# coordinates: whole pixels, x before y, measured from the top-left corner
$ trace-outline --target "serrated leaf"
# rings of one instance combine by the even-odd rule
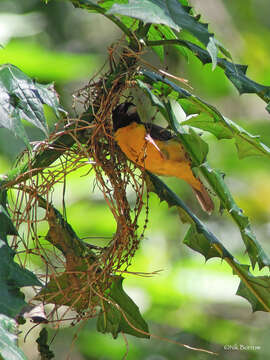
[[[12,319],[4,315],[0,314],[0,358],[4,360],[27,360],[26,356],[23,353],[18,347],[17,344],[17,331],[16,322]]]
[[[178,135],[190,156],[193,164],[199,166],[201,171],[208,182],[219,197],[221,201],[222,206],[226,209],[238,226],[253,267],[258,263],[260,269],[266,266],[270,266],[270,259],[260,245],[251,229],[249,221],[241,209],[237,205],[224,181],[223,174],[211,168],[207,162],[201,162],[205,157],[198,158],[199,152],[196,151],[196,147],[186,141],[183,135],[184,133],[180,124],[175,118],[169,102],[166,106],[168,116],[165,116],[174,131]],[[253,136],[231,121],[222,116],[217,109],[191,94],[164,77],[145,69],[142,73],[146,76],[144,80],[147,81],[162,93],[163,89],[162,86],[167,86],[171,88],[166,90],[168,95],[166,96],[171,96],[173,92],[179,93],[178,100],[180,104],[183,99],[194,103],[200,111],[205,111],[213,118],[213,124],[219,124],[231,131],[232,135],[236,137],[241,136],[241,138],[246,140],[249,144],[267,155],[269,151],[265,145],[259,142],[258,138]],[[164,83],[157,88],[157,82]],[[145,86],[149,90],[146,92],[150,97],[152,96],[148,93],[152,91]],[[158,100],[153,103],[158,105]],[[196,122],[196,118],[190,121]]]
[[[180,30],[178,25],[174,21],[171,16],[170,11],[167,5],[167,1],[161,0],[129,0],[129,4],[121,4],[117,3],[112,6],[110,10],[107,11],[107,14],[116,14],[125,15],[134,18],[136,18],[146,23],[150,23],[163,24],[168,26],[178,31]]]
[[[181,125],[189,125],[212,133],[219,139],[223,139],[235,138],[239,157],[240,158],[253,155],[263,155],[269,157],[270,155],[270,148],[264,144],[259,140],[259,136],[250,134],[243,128],[229,119],[225,117],[213,106],[194,95],[183,89],[169,80],[159,75],[148,70],[144,70],[143,73],[147,77],[146,81],[150,81],[151,85],[154,82],[163,82],[163,88],[159,85],[159,92],[164,91],[164,86],[168,85],[172,90],[167,89],[167,96],[171,96],[177,100],[182,105],[182,100],[186,101],[185,106],[190,103],[196,106],[196,111],[200,113],[199,115],[190,119],[184,121]],[[148,95],[151,96],[151,89],[147,88],[147,84],[143,86],[148,92]],[[172,91],[178,93],[180,97],[177,99],[176,95],[172,96]],[[158,88],[157,83],[153,87]],[[139,87],[143,88],[141,83]]]
[[[40,331],[38,339],[36,341],[38,345],[38,349],[40,356],[42,360],[49,360],[54,358],[55,357],[53,352],[50,349],[48,343],[48,332],[46,328],[44,328]]]
[[[269,157],[270,155],[270,148],[264,144],[259,140],[261,136],[251,134],[243,128],[231,120],[227,118],[225,118],[226,121],[230,127],[233,131],[238,152],[239,158],[241,159],[248,156],[259,155],[263,155]]]
[[[0,313],[1,313],[14,318],[19,314],[21,310],[26,304],[24,300],[24,294],[20,291],[20,287],[29,286],[43,286],[41,284],[33,273],[26,269],[21,268],[18,264],[14,262],[14,253],[5,242],[0,238],[0,256],[1,260],[0,265],[0,286],[1,290],[0,303]]]
[[[129,4],[114,4],[108,12],[107,10],[107,14],[120,14],[139,19],[147,23],[161,24],[166,25],[175,30],[185,29],[198,39],[202,43],[205,45],[213,62],[213,69],[216,67],[217,60],[218,47],[224,54],[228,53],[221,44],[214,39],[213,34],[208,32],[208,25],[200,22],[190,14],[191,7],[182,5],[178,0],[129,0]]]
[[[97,326],[97,330],[103,333],[111,332],[114,338],[118,337],[119,332],[123,332],[137,337],[143,338],[147,338],[151,337],[148,335],[149,331],[147,324],[140,314],[138,306],[134,303],[132,299],[127,295],[123,289],[122,285],[123,279],[122,277],[115,277],[115,279],[112,283],[111,288],[107,290],[108,296],[113,302],[117,304],[117,307],[111,303],[104,302],[103,310],[99,315]],[[119,306],[121,310],[119,310],[118,305]]]
[[[26,133],[22,124],[22,120],[26,120],[43,131],[47,135],[47,127],[43,107],[44,104],[50,105],[58,117],[59,115],[59,104],[56,92],[53,90],[52,85],[43,85],[35,82],[16,67],[10,64],[7,64],[0,67],[0,126],[10,130],[28,145],[28,141]]]
[[[158,195],[161,201],[166,201],[169,206],[175,206],[187,213],[192,224],[185,237],[184,243],[192,249],[202,254],[205,258],[207,260],[213,257],[218,257],[225,260],[233,270],[233,273],[239,277],[241,281],[237,294],[247,299],[251,304],[254,311],[259,310],[266,311],[270,311],[270,278],[266,276],[260,277],[256,277],[251,274],[247,265],[243,265],[238,262],[208,228],[191,211],[176,194],[163,183],[159,178],[148,172],[147,186],[149,191],[154,192]]]
[[[193,224],[189,229],[185,235],[183,242],[185,244],[191,248],[195,251],[201,253],[205,258],[207,260],[214,257],[220,257],[219,253],[207,239],[204,235],[197,232],[196,228]]]
[[[217,122],[207,114],[203,113],[202,113],[197,116],[186,120],[181,124],[198,128],[211,133],[217,137],[217,139],[229,139],[233,137],[231,130],[225,127],[219,122]]]
[[[22,292],[20,292],[20,288],[26,286],[42,286],[42,285],[33,273],[26,269],[24,269],[14,262],[14,258],[15,252],[7,245],[7,235],[17,235],[17,232],[7,211],[6,191],[0,191],[0,268],[0,287],[1,291],[0,302],[0,313],[4,314],[11,317],[15,317],[26,304],[24,300],[24,296]]]
[[[174,32],[169,27],[162,25],[158,24],[156,25],[152,25],[149,30],[147,34],[147,36],[148,40],[153,41],[157,41],[166,39],[177,39],[177,38]],[[164,47],[165,46],[162,45],[158,46],[154,46],[153,49],[157,54],[162,61],[163,61],[164,57]],[[187,61],[188,58],[187,53],[184,47],[176,45],[175,44],[175,48],[184,56]]]
[[[260,276],[254,277],[251,273],[247,271],[245,275],[245,280],[249,281],[241,281],[237,290],[237,295],[241,296],[247,300],[248,300],[252,307],[252,311],[264,311],[268,308],[270,312],[270,276]],[[253,292],[260,294],[261,301],[260,302]]]
[[[246,76],[247,66],[239,64],[235,64],[223,58],[217,57],[217,65],[224,70],[227,77],[233,84],[236,87],[240,94],[248,93],[252,93],[256,94],[266,102],[267,104],[266,110],[270,113],[270,86],[262,85],[252,80]],[[212,59],[208,52],[199,46],[185,40],[179,40],[179,44],[186,47],[193,52],[194,55],[200,59],[203,64],[211,63]]]
[[[265,252],[257,240],[251,228],[250,223],[248,218],[238,206],[234,200],[227,186],[224,181],[224,174],[221,173],[213,169],[205,162],[200,168],[205,177],[209,182],[214,190],[218,195],[224,208],[226,209],[238,226],[249,257],[253,268],[255,267],[256,263],[258,263],[260,269],[266,266],[270,267],[270,259]]]
[[[122,316],[120,311],[116,309],[116,307],[111,304],[107,302],[104,302],[102,306],[102,311],[100,311],[97,321],[97,331],[103,333],[111,333],[113,337],[113,338],[117,338],[118,334],[119,333],[121,316]]]

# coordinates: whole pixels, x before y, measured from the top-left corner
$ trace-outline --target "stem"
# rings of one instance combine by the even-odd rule
[[[145,40],[146,46],[152,46],[175,45],[179,45],[184,47],[188,49],[204,64],[211,63],[212,61],[211,57],[208,52],[208,51],[193,43],[185,40],[175,39],[166,39],[164,40]],[[237,74],[241,82],[241,77],[246,79],[250,85],[255,89],[252,91],[247,91],[244,93],[255,93],[264,101],[268,104],[270,100],[269,95],[270,87],[258,84],[252,80],[246,77],[244,73],[238,72],[236,64],[228,61],[224,58],[217,57],[217,65],[224,70],[225,74],[229,79],[232,82],[228,75],[231,71],[230,66],[234,68],[235,74]],[[262,89],[261,91],[255,90],[256,86],[260,86]],[[236,87],[241,94],[238,87]]]

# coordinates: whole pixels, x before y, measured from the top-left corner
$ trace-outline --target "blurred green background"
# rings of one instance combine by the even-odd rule
[[[270,354],[270,318],[268,314],[260,312],[253,314],[250,305],[242,298],[235,295],[239,282],[227,265],[219,260],[213,259],[205,263],[204,258],[181,243],[188,226],[181,223],[175,210],[161,204],[155,195],[151,195],[149,225],[130,271],[150,272],[162,270],[159,274],[149,278],[127,275],[123,287],[138,305],[150,327],[150,332],[162,337],[219,352],[222,359],[266,359]],[[106,58],[108,46],[122,35],[115,26],[101,16],[76,9],[67,1],[51,1],[46,5],[39,0],[1,0],[0,8],[0,64],[11,62],[39,82],[54,82],[64,108],[72,113],[73,92],[86,84],[101,67]],[[249,64],[248,77],[266,85],[270,85],[270,7],[269,0],[203,0],[192,0],[196,12],[202,14],[202,20],[210,23],[210,29],[231,53],[235,62]],[[232,140],[217,141],[212,135],[203,134],[210,146],[209,159],[210,164],[226,173],[226,181],[234,197],[249,217],[258,239],[266,251],[270,253],[270,161],[259,157],[251,157],[239,160]],[[270,147],[270,132],[269,115],[265,109],[266,104],[254,95],[239,95],[220,69],[211,70],[211,65],[204,66],[190,55],[188,61],[169,48],[165,63],[169,68],[169,72],[189,80],[193,92],[218,108],[224,115],[238,123],[252,133],[261,135],[262,140]],[[79,236],[111,237],[115,230],[113,219],[98,190],[93,189],[93,175],[83,176],[87,169],[71,175],[68,180],[66,195],[67,217]],[[57,359],[66,359],[68,355],[75,360],[113,360],[122,358],[126,350],[126,344],[121,336],[115,341],[111,336],[97,333],[95,329],[95,319],[80,327],[51,330],[50,335],[57,333],[52,343]],[[205,222],[208,226],[241,263],[248,263],[237,228],[226,214],[220,215],[217,211],[209,218],[200,211],[189,188],[184,184],[172,179],[165,180]],[[211,359],[211,355],[196,353],[159,339],[141,340],[128,336],[128,360]],[[0,129],[0,173],[5,173],[11,166],[19,152],[23,149],[23,144],[4,129]],[[39,329],[35,328],[22,345],[29,359],[37,359],[37,354],[33,342]],[[38,130],[28,127],[28,133],[31,141],[40,140],[43,136]],[[254,351],[224,349],[225,344],[239,349],[240,345],[260,347]],[[61,191],[56,192],[55,205],[61,210]],[[147,54],[147,59],[156,64],[158,60],[155,54]],[[105,241],[96,239],[96,245]]]

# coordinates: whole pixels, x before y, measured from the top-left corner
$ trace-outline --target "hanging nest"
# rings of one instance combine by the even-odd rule
[[[38,155],[46,149],[62,151],[62,155],[55,164],[37,171],[28,170],[36,174],[14,186],[17,191],[12,210],[17,229],[25,228],[23,237],[15,236],[12,244],[22,265],[30,268],[29,264],[35,264],[35,256],[41,258],[45,266],[35,272],[44,284],[43,290],[37,290],[32,301],[55,305],[47,318],[61,320],[57,311],[60,306],[68,306],[66,311],[75,310],[79,320],[95,316],[97,305],[103,307],[104,302],[114,303],[109,291],[119,279],[122,272],[127,270],[143,236],[147,221],[148,208],[146,204],[146,218],[141,234],[138,229],[138,220],[143,208],[144,177],[140,170],[128,161],[114,141],[111,116],[113,110],[127,90],[131,87],[136,61],[133,61],[133,65],[115,79],[108,90],[105,86],[111,72],[97,81],[91,80],[88,85],[75,94],[75,103],[83,103],[85,110],[84,115],[77,119],[67,119],[62,131],[55,131],[48,140],[38,144],[35,151]],[[96,184],[103,194],[105,200],[116,222],[116,232],[105,247],[92,246],[79,239],[66,218],[53,206],[52,201],[55,184],[62,182],[65,187],[66,175],[84,166],[89,171],[89,163],[95,173]],[[50,146],[60,133],[71,136],[75,145],[68,147],[60,144],[57,149]],[[48,223],[48,232],[45,238],[39,234],[40,223]],[[119,59],[125,63],[130,63],[131,55],[124,51],[121,56],[126,59]],[[130,202],[127,196],[127,188],[130,194],[130,187],[134,193],[135,201]],[[115,61],[111,55],[111,64]]]

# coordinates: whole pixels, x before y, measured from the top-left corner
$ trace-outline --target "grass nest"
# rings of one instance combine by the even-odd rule
[[[148,212],[147,202],[148,196],[143,196],[145,184],[143,173],[134,165],[128,161],[115,142],[113,132],[111,115],[113,110],[132,85],[132,78],[135,66],[115,79],[108,90],[105,85],[110,74],[106,74],[97,80],[91,80],[88,85],[75,94],[75,105],[84,104],[84,115],[75,119],[66,119],[62,129],[57,129],[51,134],[49,139],[38,144],[35,148],[35,154],[39,154],[48,149],[62,151],[61,157],[49,167],[41,168],[36,172],[29,168],[33,175],[14,186],[12,209],[16,226],[23,235],[14,236],[12,247],[16,250],[17,257],[22,266],[33,269],[44,285],[40,291],[37,287],[31,303],[53,304],[45,322],[66,320],[68,311],[76,311],[75,321],[96,316],[97,307],[107,302],[113,303],[112,299],[107,299],[114,280],[128,269],[139,245],[146,227]],[[89,173],[89,166],[95,173],[95,183],[101,191],[116,223],[116,232],[104,247],[93,246],[79,238],[65,214],[65,205],[61,214],[53,205],[53,196],[56,184],[62,183],[65,190],[66,176],[82,167]],[[58,143],[58,148],[52,147],[53,141],[64,134],[72,137],[74,145],[70,147]],[[138,221],[144,206],[146,206],[146,214],[143,226],[139,232]],[[44,228],[44,222],[47,228],[45,236],[40,234],[40,228]],[[63,206],[65,203],[65,191],[63,192]],[[125,62],[130,57],[125,53]],[[59,312],[65,306],[66,311]],[[129,196],[131,189],[134,196]],[[87,117],[87,112],[92,115]]]

